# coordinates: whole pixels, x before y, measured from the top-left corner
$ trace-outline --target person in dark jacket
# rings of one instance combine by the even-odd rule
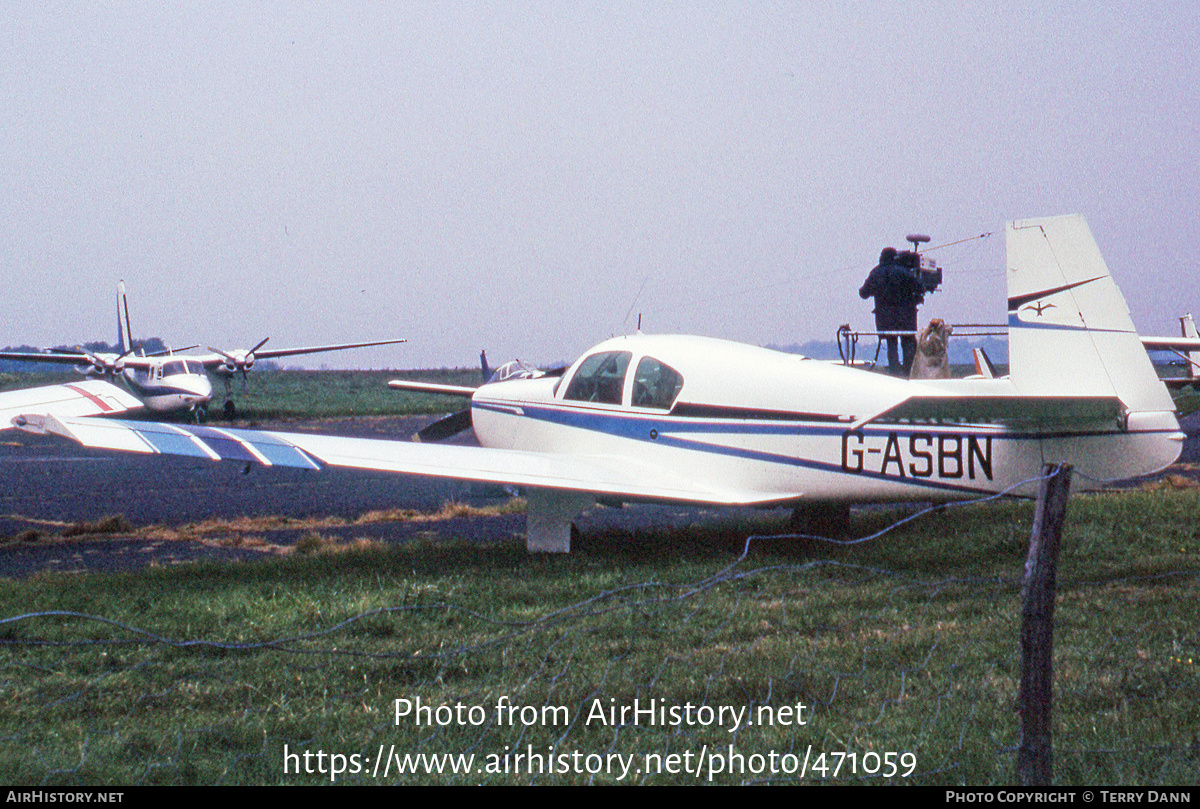
[[[897,331],[915,332],[917,328],[917,307],[923,300],[924,290],[912,270],[898,263],[896,249],[888,247],[881,252],[879,263],[871,272],[859,292],[861,299],[874,297],[876,330],[880,332]],[[897,345],[897,336],[885,336],[888,346],[889,373],[900,376],[908,376],[913,360],[916,344],[914,335],[898,338],[903,350],[903,363],[900,357]]]

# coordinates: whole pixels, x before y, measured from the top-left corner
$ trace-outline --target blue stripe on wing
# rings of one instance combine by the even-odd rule
[[[302,450],[289,444],[264,441],[256,441],[251,444],[274,466],[287,466],[320,470],[320,465],[306,453]]]
[[[188,427],[189,431],[194,434],[223,459],[256,462],[260,462],[260,458],[256,456],[240,441],[220,431],[205,427]]]
[[[210,458],[215,456],[224,459],[265,463],[275,466],[283,466],[317,470],[322,468],[311,456],[280,437],[260,432],[236,430],[220,430],[203,426],[179,426],[148,423],[124,422],[160,453]],[[211,454],[204,452],[206,447]],[[202,449],[196,442],[203,444]]]
[[[168,454],[207,458],[214,457],[208,453],[182,428],[167,424],[115,420],[108,422],[96,422],[121,426],[137,434],[153,451],[163,454]]]

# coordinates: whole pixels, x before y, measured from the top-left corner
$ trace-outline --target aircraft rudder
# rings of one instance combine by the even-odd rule
[[[1130,411],[1174,411],[1173,401],[1154,370],[1131,319],[1126,301],[1113,279],[1087,223],[1080,215],[1013,221],[1006,228],[1010,376],[1016,389],[1025,395],[1068,395],[1117,396]]]

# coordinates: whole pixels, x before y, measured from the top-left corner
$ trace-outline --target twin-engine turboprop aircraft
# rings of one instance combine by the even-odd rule
[[[152,355],[137,355],[131,335],[124,281],[117,283],[117,352],[92,352],[78,345],[75,351],[51,348],[44,353],[0,352],[0,359],[74,365],[77,371],[87,376],[122,378],[129,389],[147,409],[157,412],[184,410],[196,411],[200,417],[212,397],[212,386],[201,364],[170,351]]]
[[[650,501],[744,506],[779,506],[805,503],[960,499],[1008,490],[1031,496],[1044,464],[1059,461],[1074,464],[1076,484],[1084,488],[1160,470],[1178,458],[1183,439],[1170,395],[1153,370],[1127,309],[1082,217],[1011,222],[1007,227],[1010,375],[1002,378],[909,381],[709,337],[634,335],[601,342],[558,376],[521,371],[473,390],[443,386],[441,392],[470,396],[470,412],[451,427],[472,427],[480,447],[45,416],[17,419],[26,429],[64,434],[88,446],[320,469],[327,465],[512,484],[527,489],[527,544],[530,550],[568,551],[572,519],[594,502]]]
[[[152,411],[163,412],[182,410],[195,411],[201,421],[213,396],[212,384],[205,371],[210,371],[225,379],[227,398],[224,409],[226,416],[233,417],[235,408],[230,398],[232,377],[241,372],[244,379],[256,361],[299,355],[402,343],[406,340],[394,340],[281,349],[261,349],[269,338],[262,339],[254,348],[225,351],[209,347],[210,354],[192,355],[170,352],[154,355],[135,355],[123,280],[118,284],[117,299],[118,353],[96,353],[77,346],[76,351],[52,349],[47,353],[0,352],[0,359],[75,365],[80,372],[90,376],[121,376],[131,391]]]

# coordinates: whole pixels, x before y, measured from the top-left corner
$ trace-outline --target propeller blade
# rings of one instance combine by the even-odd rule
[[[249,355],[253,354],[259,350],[270,338],[266,337],[246,353]]]
[[[467,409],[450,415],[432,423],[416,433],[412,438],[416,441],[422,443],[437,442],[451,437],[463,431],[471,428],[472,424],[471,411]]]

